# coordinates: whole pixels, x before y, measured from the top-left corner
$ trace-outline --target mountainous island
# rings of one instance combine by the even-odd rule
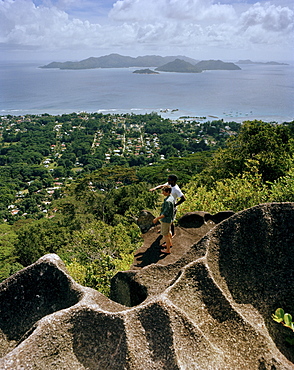
[[[171,56],[163,57],[155,55],[140,56],[135,58],[128,56],[124,56],[117,54],[112,54],[100,57],[91,57],[87,59],[75,62],[71,61],[63,62],[52,62],[39,68],[77,69],[111,68],[149,67],[153,67],[157,71],[168,72],[191,73],[199,73],[205,70],[240,70],[241,68],[233,63],[228,63],[218,60],[198,61],[188,57],[182,56]],[[134,73],[149,74],[158,73],[149,69],[135,70]]]
[[[156,67],[156,71],[170,72],[189,73],[200,73],[205,70],[239,70],[242,69],[233,63],[229,63],[219,60],[211,60],[201,61],[193,65],[194,64],[178,59],[177,59],[172,62],[170,62],[160,67]]]
[[[231,62],[224,62],[220,60],[206,60],[198,62],[195,66],[202,70],[241,70],[241,68],[235,64]]]
[[[239,61],[235,63],[238,64],[253,64],[270,65],[290,65],[286,63],[281,63],[273,61],[265,62],[255,62],[248,59],[246,60],[239,60]]]
[[[170,72],[189,73],[199,73],[203,71],[194,65],[190,63],[180,59],[177,59],[164,65],[156,68],[156,71]]]
[[[139,56],[135,58],[128,56],[124,56],[117,54],[111,54],[106,56],[96,57],[91,57],[80,61],[54,62],[48,64],[40,67],[41,68],[48,68],[71,69],[83,69],[106,68],[118,68],[141,67],[158,67],[173,61],[178,58],[186,61],[192,63],[196,64],[198,62],[196,60],[183,56],[168,56],[164,57],[155,55]]]

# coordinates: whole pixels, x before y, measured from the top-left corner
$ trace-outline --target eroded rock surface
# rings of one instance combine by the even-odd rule
[[[0,330],[1,369],[119,369],[142,370],[205,369],[217,370],[248,369],[267,370],[294,369],[294,350],[284,339],[291,331],[274,322],[270,316],[279,306],[293,314],[294,300],[294,203],[275,203],[260,205],[232,215],[222,222],[220,217],[212,219],[204,212],[198,225],[190,221],[199,217],[186,216],[186,227],[177,227],[171,255],[161,256],[159,251],[160,239],[157,225],[144,234],[144,246],[136,253],[132,270],[116,274],[112,282],[112,300],[91,289],[80,286],[71,279],[64,268],[62,261],[55,255],[46,255],[34,264],[12,276],[0,285]]]

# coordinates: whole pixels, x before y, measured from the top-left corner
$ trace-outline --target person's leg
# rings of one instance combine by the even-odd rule
[[[170,253],[171,252],[170,249],[172,245],[172,235],[171,231],[165,236],[166,240],[166,253]]]
[[[171,228],[172,238],[176,235],[175,233],[175,229],[174,222],[171,223]],[[176,206],[174,209],[174,214],[173,219],[174,221],[176,216],[177,210]]]
[[[166,232],[166,227],[165,223],[162,223],[161,221],[160,226],[160,232],[161,236],[164,240],[164,244],[163,242],[161,246],[159,247],[164,248],[166,247],[165,237],[164,235]]]
[[[163,234],[165,241],[165,245],[167,246],[162,245],[163,249],[162,248],[161,252],[170,254],[170,249],[172,245],[171,241],[172,239],[172,235],[170,229],[170,225],[172,224],[166,223],[162,223],[162,236]]]
[[[172,237],[176,236],[175,235],[175,230],[174,223],[171,224],[171,229]]]

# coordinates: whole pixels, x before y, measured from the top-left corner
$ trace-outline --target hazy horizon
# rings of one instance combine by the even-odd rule
[[[209,0],[97,0],[1,0],[0,5],[0,61],[38,61],[42,62],[79,60],[116,53],[134,57],[146,55],[176,56],[183,55],[198,60],[219,59],[225,61],[237,61],[241,59],[249,59],[255,62],[291,62],[294,58],[294,5],[292,0],[255,1],[251,0],[223,0],[219,1]]]
[[[96,55],[89,55],[85,57],[78,59],[79,58],[71,59],[67,58],[63,59],[50,59],[46,58],[42,59],[37,58],[35,59],[4,59],[4,60],[0,58],[0,63],[17,63],[22,64],[24,63],[35,64],[39,67],[41,67],[52,62],[77,62],[93,57],[97,58],[108,55],[113,54],[119,54],[122,56],[128,56],[136,58],[136,57],[157,55],[156,56],[168,57],[172,56],[177,57],[183,56],[184,57],[188,57],[197,61],[210,60],[220,60],[224,62],[229,62],[236,63],[240,60],[249,60],[255,63],[265,63],[270,62],[285,63],[290,65],[294,65],[294,56],[292,60],[281,60],[263,59],[265,60],[247,58],[231,59],[225,59],[220,57],[216,58],[212,58],[206,59],[199,58],[195,59],[189,55],[180,54],[182,55],[168,54],[170,55],[150,54],[145,54],[131,55],[120,53],[111,53],[106,54]],[[240,65],[241,69],[242,67],[241,63]],[[151,67],[153,66],[148,66]]]

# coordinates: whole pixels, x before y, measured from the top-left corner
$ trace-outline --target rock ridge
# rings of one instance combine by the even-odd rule
[[[67,273],[61,260],[55,255],[46,255],[34,264],[19,272],[0,284],[0,331],[1,369],[127,369],[133,370],[178,369],[230,370],[235,369],[294,369],[294,359],[293,348],[285,342],[286,329],[272,320],[271,315],[279,306],[289,311],[294,307],[294,293],[292,288],[294,281],[294,228],[294,203],[262,204],[240,212],[211,220],[205,212],[186,215],[186,222],[191,223],[189,228],[177,227],[171,256],[156,259],[151,265],[144,258],[151,248],[154,253],[160,242],[157,232],[158,226],[149,229],[144,235],[144,249],[136,253],[132,270],[118,273],[112,280],[112,295],[116,302],[91,289],[80,286]],[[196,227],[191,221],[199,216],[206,221]],[[135,300],[132,296],[136,289],[139,295]]]

